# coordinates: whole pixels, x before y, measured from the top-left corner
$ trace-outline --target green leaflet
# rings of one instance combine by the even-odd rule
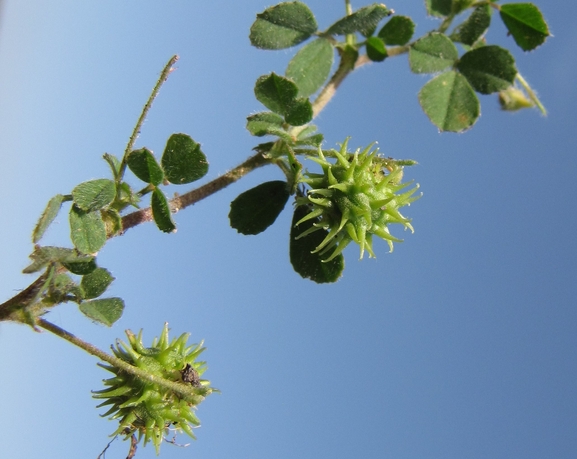
[[[107,298],[103,299],[98,299],[87,301],[80,303],[79,308],[82,313],[89,318],[99,323],[110,326],[116,322],[122,315],[124,308],[124,301],[120,298]]]
[[[100,211],[96,211],[88,212],[84,211],[75,205],[73,205],[70,211],[69,218],[71,233],[71,239],[74,245],[81,253],[88,254],[94,254],[98,252],[106,242],[106,229]]]
[[[127,164],[131,171],[141,180],[147,183],[150,183],[156,186],[163,182],[164,176],[163,170],[157,162],[151,151],[146,148],[132,151],[128,156],[127,160]]]
[[[334,52],[333,47],[327,39],[319,38],[304,46],[292,59],[288,65],[285,75],[294,81],[298,88],[298,97],[308,97],[316,92],[327,79],[333,64]]]
[[[32,236],[32,241],[35,245],[42,237],[49,226],[55,219],[60,209],[62,204],[65,200],[65,196],[58,194],[52,198],[51,198],[42,214],[37,223],[34,229]]]
[[[415,27],[414,22],[409,17],[403,16],[394,16],[388,21],[378,33],[378,37],[382,39],[387,45],[403,45],[407,44],[413,35]]]
[[[250,32],[250,40],[252,45],[258,48],[271,50],[282,49],[294,46],[308,39],[317,29],[317,24],[313,14],[307,6],[300,2],[284,2],[272,7],[268,8],[262,13],[258,14],[256,20],[251,27]]]
[[[164,193],[160,189],[156,188],[153,192],[151,198],[151,205],[154,222],[161,231],[168,233],[175,232],[176,227],[172,219],[169,205]]]
[[[464,76],[454,71],[448,71],[434,78],[423,87],[419,93],[419,103],[429,118],[441,131],[460,132],[469,128],[476,122],[480,113],[480,106],[478,98]]]
[[[500,14],[501,18],[517,44],[525,51],[534,49],[543,43],[550,34],[548,27],[540,11],[534,4],[528,3],[513,3],[509,4],[505,4],[500,7]]]
[[[345,35],[360,32],[366,35],[370,35],[374,30],[381,19],[392,14],[392,11],[381,4],[375,3],[372,5],[361,8],[350,15],[346,16],[335,23],[327,29],[326,33],[330,35]]]
[[[200,144],[196,143],[191,137],[185,134],[172,134],[168,140],[161,159],[161,164],[167,180],[171,183],[176,184],[186,184],[197,180],[203,177],[208,171],[208,162],[206,157],[200,148]]]
[[[437,32],[433,32],[416,41],[410,48],[409,53],[409,62],[411,70],[415,73],[435,73],[443,70],[453,65],[458,60],[458,53],[457,49],[451,40],[446,35]]]
[[[240,194],[231,204],[231,209],[229,215],[230,225],[240,233],[247,235],[254,235],[262,232],[274,223],[279,214],[284,208],[289,196],[289,189],[286,181],[270,181],[261,184]]]
[[[87,212],[98,210],[103,208],[112,203],[116,195],[116,187],[114,181],[106,179],[97,179],[78,184],[72,191],[72,195],[74,203],[77,207]]]
[[[469,51],[462,56],[457,65],[457,69],[464,75],[475,90],[483,94],[489,94],[503,90],[511,86],[517,73],[513,56],[506,50],[495,45],[485,46]]]

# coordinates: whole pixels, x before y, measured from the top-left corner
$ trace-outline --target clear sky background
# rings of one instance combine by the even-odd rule
[[[358,261],[358,247],[347,248],[345,276],[336,284],[319,286],[294,274],[288,259],[289,204],[272,228],[259,236],[243,237],[228,226],[229,203],[241,192],[265,180],[283,179],[279,169],[263,168],[215,196],[176,215],[178,233],[166,236],[147,223],[108,243],[97,259],[117,277],[109,293],[125,298],[127,308],[121,320],[110,329],[86,321],[74,304],[58,306],[47,319],[106,350],[126,329],[141,330],[149,343],[167,320],[174,335],[191,331],[191,341],[206,340],[207,377],[223,394],[210,396],[199,408],[198,440],[186,449],[164,444],[160,453],[167,458],[484,458],[577,458],[577,209],[577,116],[576,5],[572,2],[537,2],[555,35],[533,53],[521,53],[496,16],[487,39],[512,49],[519,69],[537,91],[550,113],[545,119],[535,109],[514,114],[501,112],[495,96],[481,96],[482,118],[465,134],[439,134],[420,109],[416,95],[428,77],[409,74],[406,55],[364,67],[347,79],[334,99],[316,121],[330,148],[350,134],[352,148],[376,141],[386,156],[416,159],[420,165],[406,170],[406,177],[420,183],[424,196],[404,212],[413,219],[414,234],[392,231],[406,239],[390,255],[384,242],[375,243],[377,258]],[[259,1],[73,1],[7,0],[0,18],[0,211],[1,301],[10,297],[33,280],[19,273],[28,263],[31,229],[50,197],[86,180],[109,176],[103,152],[121,155],[135,122],[164,64],[175,53],[182,57],[155,104],[137,142],[160,154],[170,133],[185,132],[201,143],[211,165],[204,183],[247,159],[257,141],[245,129],[245,116],[263,109],[252,94],[255,79],[272,71],[282,73],[295,50],[271,52],[252,48],[247,37],[252,20],[270,3]],[[90,393],[108,376],[90,356],[49,333],[36,333],[24,326],[2,323],[0,329],[0,456],[11,459],[97,457],[117,424],[101,418]],[[420,36],[439,24],[426,16],[422,0],[386,4],[398,13],[413,16]],[[344,15],[344,1],[308,1],[322,30]],[[45,244],[65,243],[68,231],[65,211],[46,237]],[[105,457],[125,458],[128,445],[117,440]],[[139,449],[137,458],[155,458],[153,446]]]

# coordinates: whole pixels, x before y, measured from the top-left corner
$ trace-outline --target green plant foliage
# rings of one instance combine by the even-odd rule
[[[208,162],[206,157],[200,148],[200,144],[196,143],[189,135],[179,133],[171,135],[168,140],[161,159],[161,163],[166,178],[169,182],[177,185],[190,183],[203,177],[208,171]]]
[[[387,8],[382,4],[375,3],[373,4],[359,9],[353,13],[344,17],[332,25],[327,29],[326,34],[333,35],[345,35],[359,32],[369,36],[375,29],[380,20],[392,14],[391,10]]]
[[[54,276],[49,286],[47,294],[42,303],[47,306],[54,305],[67,301],[79,301],[82,296],[82,293],[78,286],[70,276],[65,273],[61,273]]]
[[[272,74],[259,77],[256,82],[254,91],[256,97],[261,103],[274,112],[285,117],[286,122],[294,126],[298,126],[308,123],[312,118],[312,107],[309,101],[304,98],[297,98],[298,92],[298,87],[294,82],[284,77],[271,73]]]
[[[298,88],[298,97],[308,97],[316,92],[327,79],[333,64],[334,54],[334,50],[329,40],[323,38],[319,38],[304,46],[291,60],[286,70],[285,75],[294,81]]]
[[[150,183],[156,186],[162,183],[164,176],[163,170],[157,162],[151,151],[146,148],[132,151],[128,156],[127,160],[127,164],[131,171],[141,180],[147,183]]]
[[[307,204],[295,207],[291,226],[289,250],[290,261],[295,271],[303,278],[312,280],[317,283],[332,283],[337,281],[342,275],[344,268],[344,258],[341,254],[326,263],[318,253],[314,251],[327,235],[328,231],[322,229],[311,234],[304,238],[298,238],[299,235],[311,229],[320,222],[319,218],[306,220],[296,224],[309,214],[311,209]]]
[[[53,222],[57,215],[65,198],[62,194],[58,194],[52,198],[51,198],[37,223],[33,231],[32,238],[32,242],[36,243],[40,240],[51,223]]]
[[[111,406],[103,416],[119,420],[119,427],[112,435],[122,435],[129,439],[133,434],[138,434],[138,441],[144,440],[144,446],[151,440],[158,454],[162,441],[169,431],[183,432],[195,439],[193,428],[198,427],[200,422],[193,410],[209,395],[216,389],[210,388],[210,382],[200,378],[206,370],[206,362],[196,360],[204,350],[201,344],[187,345],[189,334],[184,334],[170,342],[166,323],[161,336],[153,340],[151,347],[145,347],[142,342],[142,330],[136,337],[130,330],[126,331],[129,345],[117,339],[116,346],[112,348],[114,356],[152,375],[157,379],[173,382],[183,387],[181,391],[177,392],[157,383],[141,379],[119,368],[101,364],[100,366],[114,374],[112,378],[105,380],[106,389],[94,392],[93,398],[105,400],[97,407]]]
[[[116,187],[114,181],[106,179],[97,179],[78,184],[72,191],[72,195],[74,203],[78,208],[84,211],[89,212],[101,209],[112,203],[116,195]]]
[[[96,298],[103,294],[111,283],[113,282],[114,278],[108,270],[104,268],[97,268],[82,277],[80,285],[82,287],[85,299],[91,299]]]
[[[499,92],[499,102],[503,110],[508,111],[516,111],[525,108],[530,108],[534,106],[534,104],[527,96],[523,91],[513,86],[506,89]]]
[[[548,27],[539,9],[533,3],[511,3],[500,6],[500,15],[505,25],[513,37],[516,43],[525,51],[533,50],[544,42],[550,34]]]
[[[73,205],[70,211],[69,218],[71,233],[71,239],[75,247],[83,254],[95,254],[103,247],[106,242],[107,237],[105,224],[99,211],[86,212],[75,205]]]
[[[450,71],[437,76],[426,84],[419,93],[419,101],[424,111],[432,122],[442,131],[461,132],[471,127],[476,121],[480,114],[480,103],[472,88],[464,76],[454,71]]]
[[[80,261],[62,262],[63,266],[69,271],[74,274],[79,275],[85,275],[95,270],[97,266],[95,258],[90,256],[82,255],[84,261]]]
[[[88,301],[84,301],[79,304],[79,310],[87,317],[96,322],[109,326],[113,325],[122,315],[125,306],[124,301],[120,298],[106,298],[102,299],[96,299]]]
[[[427,9],[428,14],[432,16],[442,17],[447,16],[452,13],[452,6],[453,0],[425,0],[425,4]]]
[[[416,41],[410,48],[409,53],[409,61],[411,70],[415,73],[435,73],[443,70],[453,65],[458,60],[458,53],[457,49],[451,40],[446,35],[437,32],[433,32]]]
[[[483,94],[488,94],[508,88],[514,81],[517,71],[513,56],[506,50],[495,45],[485,46],[469,51],[462,56],[457,65],[458,70],[464,75],[475,90]]]
[[[37,247],[29,257],[34,261],[22,271],[26,274],[38,272],[49,264],[56,263],[60,263],[65,264],[69,263],[73,264],[78,263],[86,263],[92,261],[93,257],[79,253],[77,250],[73,249],[50,246],[43,247]]]
[[[490,25],[491,17],[491,9],[489,5],[480,5],[474,9],[470,16],[459,26],[455,29],[450,38],[454,41],[462,43],[471,47],[483,35]]]
[[[403,16],[394,16],[388,21],[378,33],[378,37],[382,39],[387,45],[403,45],[407,44],[414,34],[415,24],[409,17]]]
[[[366,42],[366,49],[367,55],[372,61],[376,62],[380,62],[384,60],[387,56],[387,52],[384,41],[378,37],[369,37]]]
[[[308,39],[317,29],[317,24],[314,15],[306,5],[300,2],[284,2],[267,9],[258,15],[250,30],[250,40],[252,45],[258,48],[273,50],[282,49],[294,46]]]
[[[108,237],[119,234],[122,230],[122,218],[118,211],[114,209],[110,208],[101,211],[101,215],[105,224],[106,232]]]
[[[171,215],[170,207],[165,195],[161,190],[157,188],[153,192],[151,198],[151,206],[154,222],[161,231],[168,233],[174,232],[176,228]]]
[[[252,135],[257,136],[276,135],[288,141],[291,140],[291,136],[284,128],[284,118],[277,114],[270,112],[261,112],[247,117],[247,123],[246,128]]]
[[[231,204],[231,209],[229,215],[230,225],[240,233],[247,235],[255,235],[260,233],[272,225],[278,216],[284,208],[290,194],[288,184],[284,181],[270,181],[261,184],[240,194]]]

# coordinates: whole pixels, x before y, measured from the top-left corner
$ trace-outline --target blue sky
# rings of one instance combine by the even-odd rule
[[[487,40],[511,48],[523,75],[538,91],[550,114],[545,118],[531,110],[513,114],[500,112],[495,96],[481,96],[482,115],[474,128],[463,134],[439,134],[420,109],[416,95],[428,77],[409,74],[406,56],[367,66],[350,76],[317,121],[328,148],[352,135],[352,148],[376,141],[385,155],[418,160],[419,165],[406,171],[406,177],[420,183],[424,196],[407,210],[416,233],[395,232],[406,239],[389,254],[385,243],[375,243],[377,258],[358,261],[358,248],[347,248],[345,276],[335,285],[316,285],[295,275],[288,260],[289,207],[264,234],[244,237],[228,226],[229,203],[241,192],[267,180],[283,179],[280,170],[262,168],[215,196],[175,216],[179,232],[168,236],[145,224],[106,244],[98,259],[116,278],[110,293],[124,298],[128,306],[122,319],[109,330],[85,319],[73,304],[57,307],[47,319],[106,350],[126,329],[143,330],[149,342],[168,321],[174,335],[191,331],[193,341],[206,340],[207,377],[223,392],[206,400],[197,412],[203,424],[190,448],[162,445],[162,457],[339,458],[574,458],[577,454],[577,310],[576,120],[577,36],[573,23],[577,8],[572,2],[538,2],[555,36],[534,52],[522,54],[496,18]],[[295,50],[273,52],[253,49],[246,37],[256,14],[270,4],[257,1],[87,2],[6,0],[0,22],[0,154],[3,162],[0,201],[4,224],[0,226],[1,294],[4,301],[32,281],[21,273],[32,249],[29,234],[49,198],[89,179],[108,177],[103,152],[120,155],[161,68],[174,53],[181,58],[155,104],[136,144],[160,153],[170,133],[185,132],[201,143],[211,165],[204,183],[247,159],[256,142],[245,129],[245,116],[263,109],[253,96],[254,80],[272,71],[282,73]],[[90,393],[107,376],[92,357],[54,336],[4,322],[0,326],[0,439],[5,458],[97,457],[116,425],[99,417]],[[421,0],[386,5],[415,19],[419,36],[438,25],[425,15]],[[344,1],[308,1],[322,29],[344,15]],[[65,243],[68,234],[66,213],[61,214],[44,243]],[[125,457],[128,444],[116,441],[106,457]],[[139,449],[138,458],[155,457],[152,446]]]

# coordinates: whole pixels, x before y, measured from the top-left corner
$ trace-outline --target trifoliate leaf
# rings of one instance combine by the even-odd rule
[[[287,48],[298,44],[308,39],[317,29],[317,24],[314,15],[306,5],[298,1],[296,2],[284,2],[269,8],[258,15],[250,30],[250,40],[252,45],[258,48],[273,50]]]
[[[247,235],[254,235],[263,231],[273,224],[280,213],[284,208],[289,196],[289,190],[286,182],[282,181],[269,181],[261,184],[251,189],[240,194],[231,204],[231,209],[229,215],[230,225],[240,233]]]
[[[421,90],[419,94],[419,99],[421,106],[429,118],[441,131],[460,132],[469,128],[476,122],[480,113],[480,103],[473,90],[464,76],[454,71],[448,71],[436,77],[427,83]]]

